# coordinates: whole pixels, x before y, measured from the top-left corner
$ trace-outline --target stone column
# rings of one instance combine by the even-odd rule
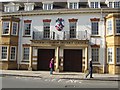
[[[32,65],[33,53],[33,47],[31,45],[29,52],[29,65],[28,70],[32,71]]]
[[[88,68],[88,47],[86,47],[85,50],[85,70],[89,69]]]
[[[59,45],[56,50],[56,71],[59,72]]]

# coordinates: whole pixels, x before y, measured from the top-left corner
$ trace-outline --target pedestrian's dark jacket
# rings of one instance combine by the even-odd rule
[[[90,71],[93,67],[92,66],[92,61],[90,61],[89,64],[89,69]]]
[[[94,68],[92,66],[92,61],[90,61],[90,68]]]

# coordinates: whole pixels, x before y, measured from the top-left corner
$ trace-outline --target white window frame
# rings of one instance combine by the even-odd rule
[[[92,36],[98,36],[99,35],[99,21],[91,21],[91,34]],[[94,28],[93,28],[93,23],[97,23],[97,26],[94,25]],[[95,32],[98,32],[98,33],[95,34]],[[93,29],[96,28],[96,30]],[[96,31],[96,30],[98,30]],[[94,32],[94,33],[93,32]]]
[[[27,23],[25,21],[24,25],[24,36],[31,36],[31,23]],[[29,27],[30,34],[26,34],[26,31],[29,29],[25,30],[26,28],[25,29],[26,26],[25,25],[28,24],[26,25],[30,24],[30,29]]]
[[[107,62],[108,62],[108,64],[114,64],[114,56],[113,55],[114,55],[114,51],[113,50],[115,49],[111,47],[107,48]],[[109,59],[108,57],[109,57],[109,55],[111,55],[110,57],[110,59],[113,59],[111,61],[108,60]],[[110,54],[108,54],[109,52]],[[112,55],[111,54],[112,54]]]
[[[15,61],[16,59],[16,46],[11,46],[10,49],[10,59],[11,61]],[[11,59],[12,54],[11,56],[12,52],[12,50],[11,52],[12,48],[15,48],[15,52],[14,55],[15,53],[15,58],[13,59]]]
[[[19,10],[19,6],[21,6],[19,4],[9,3],[8,5],[4,5],[4,12],[15,12]]]
[[[30,47],[24,47],[23,48],[23,61],[29,61],[29,59]],[[25,59],[24,57],[26,56],[24,52],[24,50],[25,48],[29,49],[28,55],[28,59]]]
[[[79,2],[68,2],[68,8],[71,9],[78,9],[79,7]]]
[[[76,38],[77,36],[77,22],[69,22],[69,38],[72,39]],[[71,27],[71,25],[76,25],[73,27]]]
[[[89,7],[91,8],[100,8],[100,2],[89,2]],[[97,7],[96,6],[97,3]]]
[[[108,5],[109,8],[113,8],[113,2],[109,2]]]
[[[8,35],[10,34],[10,22],[8,21],[3,21],[2,26],[2,35]],[[8,33],[6,34],[4,32],[5,28],[4,30],[4,23],[8,23],[9,27]]]
[[[7,61],[8,59],[8,46],[1,46],[1,60],[3,61]],[[7,47],[7,50],[6,55],[7,53],[6,58],[7,59],[3,59],[2,56],[3,52],[2,51],[2,47]]]
[[[115,8],[120,8],[120,1],[116,2],[113,2],[114,9]]]
[[[92,47],[91,50],[91,55],[93,63],[99,63],[99,54],[100,49],[95,47]],[[95,52],[97,51],[93,52],[92,50],[94,49],[95,51],[97,48],[98,52],[96,54]],[[97,61],[94,61],[93,57],[96,59],[97,58]],[[94,56],[93,54],[94,52]],[[97,56],[98,56],[98,57],[97,57]]]
[[[52,10],[53,8],[53,3],[43,3],[43,10]]]
[[[23,9],[26,11],[32,11],[34,9],[34,5],[36,4],[33,3],[24,3],[25,8]]]
[[[12,35],[17,35],[18,33],[18,22],[12,22]],[[13,33],[14,29],[13,31],[14,27],[13,28],[14,24],[16,24],[17,28],[16,26],[16,34]]]
[[[116,35],[120,35],[120,19],[117,18],[115,21],[115,31]],[[117,20],[119,20],[119,23],[117,27],[117,24]],[[119,33],[117,33],[117,28],[119,28]]]
[[[106,25],[107,35],[112,35],[113,33],[113,23],[111,19],[109,20],[107,20]]]
[[[4,6],[4,12],[9,12],[10,11],[8,6]]]
[[[120,47],[117,47],[116,50],[116,62],[118,64],[120,64]],[[119,54],[117,54],[118,50],[117,52],[117,49],[119,49]],[[117,58],[118,59],[119,56],[119,62],[118,62]]]
[[[50,39],[50,22],[43,22],[43,38],[46,39]],[[49,26],[49,28],[44,28],[47,26]],[[45,29],[46,29],[46,30],[45,31]]]

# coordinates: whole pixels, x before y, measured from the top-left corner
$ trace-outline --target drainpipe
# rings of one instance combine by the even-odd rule
[[[106,24],[106,20],[104,16],[103,18],[103,9],[101,9],[101,21],[103,21],[104,25],[104,31],[105,29],[104,34],[104,38],[103,36],[104,40],[104,48],[105,52],[104,55],[103,68],[103,73],[106,73],[106,55],[107,57],[106,52],[107,52],[106,49],[106,26],[105,22]],[[104,20],[102,19],[104,18]]]
[[[20,42],[20,47],[21,45],[21,38],[20,38],[22,33],[20,33],[20,30],[22,32],[22,28],[23,22],[22,24],[23,20],[22,12],[20,12],[21,16],[21,21],[20,19],[21,23],[19,31],[19,32],[20,37],[19,35],[19,40],[18,47]],[[18,58],[18,71],[20,68],[20,56],[22,55],[19,55]]]
[[[104,39],[105,49],[105,53],[104,57],[105,56],[104,62],[104,66],[103,69],[104,67],[104,72],[102,73],[107,73],[107,67],[106,69],[107,61],[106,63],[107,59],[107,47],[106,43],[107,45],[106,40],[106,23],[105,25],[106,21],[105,16],[104,18],[105,22],[104,20],[104,24],[105,28],[104,26],[105,30],[104,38],[105,40]]]

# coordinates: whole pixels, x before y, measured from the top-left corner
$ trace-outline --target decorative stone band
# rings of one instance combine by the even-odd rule
[[[24,20],[24,23],[31,23],[33,21],[31,20]]]
[[[51,19],[43,19],[43,22],[51,22]]]
[[[98,48],[100,48],[100,45],[94,44],[95,45],[91,45],[91,47]]]
[[[100,18],[90,18],[91,21],[100,21]]]
[[[69,22],[77,22],[78,19],[72,18],[73,19],[69,19]]]

